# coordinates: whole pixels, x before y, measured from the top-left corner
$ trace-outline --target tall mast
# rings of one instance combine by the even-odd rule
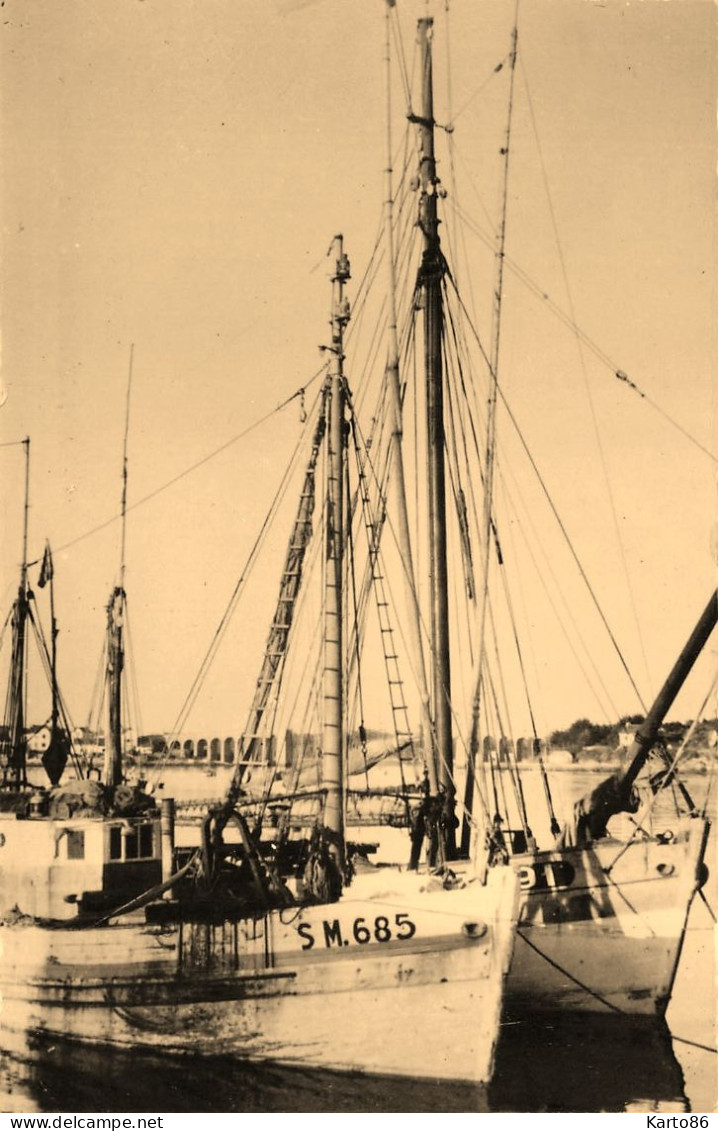
[[[124,590],[119,586],[115,586],[107,606],[107,673],[108,695],[108,725],[105,749],[103,778],[106,786],[113,787],[122,782],[122,674],[124,666],[123,628],[124,620]]]
[[[336,254],[335,269],[332,278],[332,295],[330,363],[328,378],[327,418],[325,564],[323,628],[324,639],[322,775],[326,792],[324,826],[330,834],[330,851],[341,868],[344,862],[344,691],[343,600],[344,546],[344,451],[346,440],[343,334],[350,317],[349,303],[344,296],[344,284],[350,277],[349,261],[343,250],[343,237],[338,234],[333,242]]]
[[[29,500],[30,437],[26,437],[22,442],[25,450],[25,470],[22,556],[18,594],[14,606],[12,623],[13,629],[13,638],[7,720],[8,734],[8,758],[3,777],[3,783],[16,787],[27,786],[25,717],[26,673],[26,627],[28,614],[27,557]]]
[[[55,613],[54,590],[54,578],[50,578],[51,632],[51,685],[52,703],[51,726],[51,739],[55,739],[58,733],[58,720],[59,710],[57,676],[57,641],[58,629]]]
[[[25,593],[27,590],[27,548],[28,542],[29,508],[30,446],[30,439],[28,435],[22,442],[25,449],[25,479],[24,500],[23,523],[23,542],[21,572],[21,588]]]
[[[392,146],[391,135],[391,76],[390,25],[392,0],[387,0],[385,18],[386,145],[385,190],[385,226],[387,245],[389,316],[388,333],[388,351],[386,369],[393,416],[392,425],[391,472],[397,515],[397,542],[404,568],[408,630],[407,634],[412,663],[420,697],[424,752],[431,795],[435,796],[438,791],[437,765],[431,736],[432,730],[430,716],[428,687],[421,638],[420,620],[408,512],[403,455],[403,432],[396,302],[396,276],[394,242]]]
[[[51,684],[52,704],[51,727],[51,744],[56,741],[58,733],[59,699],[57,676],[57,643],[58,629],[55,611],[54,580],[54,570],[49,542],[47,542],[43,563],[47,562],[49,568],[50,602],[51,638]],[[41,576],[39,583],[42,586],[44,580]]]
[[[124,666],[124,645],[123,632],[126,613],[126,596],[124,585],[126,563],[125,558],[128,467],[128,444],[130,401],[133,367],[134,345],[131,345],[126,400],[125,424],[123,450],[123,483],[121,509],[121,535],[119,583],[114,589],[107,606],[107,662],[108,722],[104,763],[104,782],[109,788],[121,784],[123,771],[122,676]]]
[[[55,612],[54,583],[54,565],[49,541],[46,542],[37,584],[40,589],[49,583],[50,605],[50,637],[51,643],[50,664],[52,708],[49,744],[42,757],[42,762],[52,785],[57,786],[60,781],[67,762],[69,750],[69,735],[67,731],[62,731],[59,725],[60,711],[60,697],[57,676],[57,647],[58,627]]]
[[[418,21],[421,85],[421,115],[416,119],[420,136],[420,189],[419,223],[423,233],[424,250],[419,279],[424,299],[424,344],[427,432],[428,529],[430,578],[431,624],[435,760],[439,768],[439,781],[445,798],[445,817],[442,831],[446,858],[455,857],[453,754],[453,742],[450,691],[450,649],[449,632],[443,389],[442,340],[443,313],[442,282],[444,263],[438,232],[437,201],[437,179],[434,145],[433,81],[432,72],[432,39],[433,19],[426,17]]]

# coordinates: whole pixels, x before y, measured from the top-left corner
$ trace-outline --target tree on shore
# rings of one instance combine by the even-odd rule
[[[615,750],[619,745],[619,733],[630,726],[635,727],[644,721],[644,715],[636,714],[622,717],[616,724],[597,724],[585,718],[577,719],[566,729],[554,731],[550,736],[550,743],[553,748],[568,750],[575,755],[587,747],[605,746]],[[688,747],[688,751],[698,753],[715,746],[715,739],[711,737],[718,729],[718,720],[702,720],[697,726]],[[661,731],[664,740],[672,745],[680,744],[692,721],[684,723],[675,721],[664,724]]]

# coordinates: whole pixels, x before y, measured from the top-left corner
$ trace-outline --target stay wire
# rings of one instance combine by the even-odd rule
[[[167,490],[215,458],[280,412],[296,399],[303,397],[306,391],[326,370],[328,364],[326,361],[302,387],[298,389],[283,401],[240,432],[157,488],[142,497],[127,507],[127,512],[137,509]],[[111,525],[123,516],[116,514],[82,534],[58,547],[55,551],[56,554],[74,546]],[[28,562],[28,567],[39,564],[41,557]]]
[[[322,394],[321,389],[306,422],[270,507],[250,552],[224,612],[181,709],[171,733],[175,736],[183,728],[216,653],[218,647],[236,607],[237,602],[255,562],[264,539],[288,486],[289,479],[308,432],[307,424],[312,421],[319,398]]]
[[[533,730],[534,739],[538,741],[538,732],[520,642],[506,571],[501,569],[502,582],[512,627],[513,635],[524,686],[524,692]],[[448,301],[447,306],[454,345],[457,352],[458,368],[479,468],[479,474],[482,484],[484,479],[476,429],[464,379],[463,370],[458,357],[459,346],[455,323]],[[542,778],[549,815],[553,825],[556,821],[555,812],[550,785],[542,757],[539,756]],[[496,519],[492,517],[487,537],[490,543],[492,532],[496,546],[496,554],[498,563],[503,564],[503,555],[499,546]],[[494,640],[499,664],[497,631],[490,597],[487,593],[489,623]],[[480,540],[485,556],[485,575],[488,575],[487,564],[490,552],[490,544],[485,544]],[[480,529],[476,504],[472,490],[472,505],[477,529]],[[466,452],[466,438],[464,426],[464,414],[460,414],[462,434]],[[523,797],[520,770],[519,775],[519,786]],[[455,367],[450,366],[451,373]]]
[[[633,582],[628,567],[624,541],[621,534],[614,490],[611,479],[603,440],[599,426],[597,410],[589,380],[584,351],[580,337],[575,335],[579,364],[589,405],[595,440],[599,455],[624,577],[647,680],[650,686],[651,678],[644,636],[640,626]],[[548,175],[524,63],[522,56],[521,65],[529,111],[538,153],[544,187],[566,296],[572,323],[577,324],[575,307],[562,243],[559,236],[558,222],[548,179]]]
[[[34,634],[44,673],[50,687],[52,686],[52,667],[49,650],[36,602],[33,601],[38,615],[33,614],[32,603],[28,602],[28,615]],[[83,778],[84,767],[76,752],[72,738],[74,727],[65,701],[58,686],[56,692],[60,718],[70,740],[70,754],[73,765],[79,778]]]
[[[463,102],[458,110],[454,113],[449,112],[449,124],[453,128],[457,120],[465,111],[487,88],[493,80],[495,75],[499,74],[504,68],[511,58],[511,52],[509,52],[493,67],[491,71],[469,97]]]
[[[590,650],[584,642],[573,611],[564,594],[563,589],[556,575],[551,558],[543,547],[540,536],[536,530],[531,511],[517,486],[517,497],[514,498],[505,476],[504,468],[500,467],[501,484],[509,506],[518,520],[516,524],[523,540],[524,548],[530,559],[565,639],[602,714],[607,719],[618,717],[619,713]],[[609,705],[608,710],[598,691],[576,647],[564,620],[564,614],[572,627],[578,640],[583,646],[595,677]],[[547,575],[551,580],[565,611],[562,615],[547,583]],[[543,556],[543,565],[539,563],[535,550],[538,546]],[[519,509],[519,501],[523,507],[524,514],[522,519]],[[512,523],[508,524],[509,535],[513,534]]]
[[[485,642],[491,555],[490,551],[494,503],[493,492],[497,423],[497,402],[500,391],[499,376],[499,367],[504,287],[504,262],[507,228],[509,188],[509,174],[515,86],[515,71],[518,46],[518,4],[517,0],[513,32],[511,59],[511,73],[503,154],[504,158],[502,175],[500,220],[494,295],[489,393],[487,415],[485,458],[484,511],[482,533],[486,550],[481,591],[481,608],[478,641],[478,674],[473,704],[472,733],[479,724],[481,704],[480,700],[481,674],[485,660]]]
[[[407,106],[407,111],[410,112],[411,106],[411,87],[412,83],[409,77],[400,25],[399,26],[398,15],[395,4],[393,5],[394,17],[394,22],[392,26],[392,32],[396,49],[400,74]]]
[[[613,377],[628,387],[663,417],[689,441],[713,462],[718,462],[718,456],[707,448],[671,416],[634,381],[587,332],[583,330],[515,260],[507,254],[505,258],[506,266],[533,295],[543,303],[566,328],[570,330],[611,373]],[[481,228],[454,199],[449,205],[463,223],[488,248],[493,250],[494,239]]]
[[[665,776],[670,779],[675,773],[679,762],[684,753],[688,743],[695,732],[699,721],[703,718],[709,701],[714,697],[718,686],[718,673],[714,679],[696,716],[683,738],[679,747],[666,772]],[[629,839],[622,847],[610,863],[603,869],[606,874],[610,874],[612,870],[628,849],[635,838],[640,832],[646,833],[645,822],[651,815],[661,793],[663,789],[659,789],[653,796],[633,828]]]
[[[551,819],[555,824],[555,814],[550,784],[538,738],[538,733],[530,698],[528,698],[528,685],[524,670],[523,660],[519,651],[519,655],[524,681],[534,737],[534,747],[538,754],[541,776],[548,809]],[[484,481],[477,433],[467,389],[463,373],[463,369],[459,364],[459,373],[461,380],[461,387],[467,407],[472,439],[478,462],[479,474],[482,483]],[[449,322],[452,332],[455,347],[458,353],[459,346],[454,317],[450,302],[448,301],[449,293],[447,286],[446,291],[447,300],[445,306],[448,313]],[[497,638],[496,627],[492,607],[489,601],[489,614],[491,628],[495,642]],[[546,589],[545,580],[536,562],[531,545],[527,542],[529,551],[543,585]],[[472,490],[472,499],[474,514],[474,519],[478,527],[478,516]],[[490,363],[479,339],[479,346],[483,357],[490,369]],[[511,616],[515,638],[517,634],[513,611],[511,611]],[[576,656],[576,651],[564,628],[570,647]],[[452,277],[452,281],[457,297],[461,301],[455,281]],[[591,687],[591,682],[588,678],[578,657],[579,664]],[[498,533],[493,522],[493,531],[496,539],[498,540]],[[506,589],[507,581],[503,570],[504,585]],[[498,542],[497,540],[497,558],[499,557],[498,550]],[[462,413],[462,432],[464,426]],[[474,327],[469,319],[469,325]],[[519,648],[518,638],[516,647]]]
[[[463,373],[463,367],[459,364],[459,373],[461,380],[461,387],[467,407],[470,426],[474,449],[476,451],[479,467],[479,475],[483,484],[483,473],[478,445],[478,439],[473,414]],[[458,354],[459,346],[456,324],[449,300],[449,292],[447,286],[446,295],[446,307],[449,318],[449,323],[451,327],[454,341],[454,345]],[[547,800],[550,796],[550,790],[544,768],[542,763],[544,778],[544,784],[547,795]],[[539,576],[542,577],[541,572],[538,568],[530,543],[528,543],[529,552],[536,566]],[[487,365],[490,365],[487,354],[479,342],[482,355]],[[538,734],[533,716],[533,712],[531,712],[534,735],[534,738],[538,738]],[[474,500],[474,518],[478,526],[478,517],[476,513],[476,506]],[[458,298],[458,292],[455,281],[452,277],[452,281]],[[493,614],[491,614],[492,620],[492,632],[496,632],[495,626],[493,622]],[[463,416],[462,414],[462,432],[464,431]],[[588,680],[587,674],[581,665],[584,674]],[[542,578],[542,582],[545,588],[545,580]],[[575,654],[576,654],[572,644],[571,646]],[[493,532],[498,536],[496,531]],[[570,640],[567,635],[570,644]]]
[[[449,705],[457,738],[464,752],[468,757],[468,745],[458,715],[451,698],[450,689],[444,686],[443,691]],[[357,421],[357,426],[364,454],[365,462],[371,471],[373,477],[377,482],[377,473],[370,452],[367,448],[366,442],[362,436],[360,427]],[[391,534],[394,544],[398,549],[398,539],[390,518],[387,513],[385,517],[385,523]],[[424,617],[420,617],[421,626],[425,639],[430,639]],[[489,811],[484,797],[479,790],[479,797],[483,806],[486,818],[489,819]],[[409,583],[414,589],[414,598],[418,608],[418,596],[415,589],[413,579],[409,579]],[[398,630],[402,639],[402,643],[407,646],[399,623]],[[456,786],[453,775],[451,775],[451,785]],[[391,596],[391,586],[386,578],[388,588]],[[472,823],[476,826],[476,821],[472,817]],[[416,677],[412,669],[412,674]]]
[[[349,563],[350,587],[354,625],[353,641],[355,648],[356,676],[360,733],[362,737],[362,749],[364,757],[364,771],[367,789],[369,789],[368,766],[366,757],[364,701],[362,683],[362,666],[360,637],[355,565],[355,552],[352,521],[350,519],[347,523],[347,537],[349,553]],[[344,471],[347,498],[350,498],[349,468],[347,460]]]
[[[10,623],[12,619],[13,607],[11,606],[8,612],[4,623],[0,632],[0,652],[1,652],[4,640],[5,634]]]
[[[405,795],[407,787],[400,747],[400,737],[397,721],[397,711],[403,708],[395,708],[391,692],[389,663],[379,610],[380,595],[377,584],[377,570],[384,572],[381,562],[380,542],[386,510],[386,499],[383,490],[378,501],[382,512],[381,521],[371,507],[367,480],[364,469],[364,462],[360,450],[357,419],[349,395],[348,402],[351,413],[351,433],[359,483],[358,492],[366,537],[368,554],[367,561],[371,586],[376,604],[378,625],[382,641],[382,646],[397,753],[402,791]],[[354,587],[355,613],[355,636],[357,648],[357,674],[359,671],[360,656],[359,651],[359,624],[356,605],[356,591]],[[388,452],[386,474],[388,477],[389,461],[390,457]],[[393,658],[398,670],[398,655]],[[361,621],[366,622],[366,608]],[[354,575],[352,571],[352,582],[354,586]]]
[[[643,710],[647,709],[614,634],[605,616],[595,593],[546,485],[510,406],[503,390],[499,387],[498,392],[537,479],[586,587],[633,689]],[[456,291],[458,300],[482,351],[483,347],[460,295]]]

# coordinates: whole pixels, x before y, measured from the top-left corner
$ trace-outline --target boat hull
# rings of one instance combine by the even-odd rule
[[[691,902],[703,878],[703,860],[709,824],[695,817],[668,843],[653,838],[633,841],[627,846],[610,838],[588,847],[518,856],[513,861],[519,875],[522,891],[517,938],[507,986],[506,1007],[510,1014],[573,1012],[611,1012],[662,1017],[670,999]]]
[[[336,904],[277,912],[237,923],[156,927],[135,923],[83,930],[22,925],[1,928],[3,1010],[0,1031],[5,1050],[28,1057],[38,1037],[204,1055],[227,1055],[331,1069],[482,1083],[490,1079],[500,1019],[504,984],[513,945],[517,896],[516,877],[507,869],[488,886],[472,883],[454,891],[422,891],[422,877],[405,874],[397,887],[373,875],[368,883],[360,881]]]

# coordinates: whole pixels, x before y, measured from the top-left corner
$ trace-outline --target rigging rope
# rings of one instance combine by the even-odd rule
[[[560,974],[586,993],[592,998],[605,1006],[612,1013],[622,1015],[628,1015],[626,1012],[583,982],[573,974],[552,959],[527,937],[526,933],[518,928],[517,934],[535,953]],[[694,1047],[713,1054],[718,1054],[718,1049],[671,1033],[672,1040]]]
[[[364,469],[366,457],[360,454],[358,425],[349,393],[346,401],[351,412],[350,425],[358,476],[358,491],[368,548],[367,565],[369,581],[374,595],[388,687],[402,791],[406,793],[406,781],[401,753],[402,745],[397,716],[398,711],[405,714],[406,730],[404,737],[408,740],[413,751],[413,741],[409,725],[407,709],[403,697],[403,682],[401,703],[395,704],[392,688],[390,666],[392,662],[396,663],[398,676],[398,656],[388,657],[387,648],[393,638],[393,629],[387,617],[386,623],[382,624],[382,595],[379,590],[379,580],[384,581],[384,574],[377,574],[377,568],[381,570],[380,545],[381,534],[386,513],[386,499],[384,494],[379,495],[380,518],[372,511]],[[359,622],[355,619],[355,636],[357,644],[357,673],[359,657]],[[394,434],[389,438],[389,452],[392,452]],[[366,621],[366,610],[362,622]],[[386,471],[388,476],[388,457]]]
[[[605,484],[607,490],[613,523],[629,599],[644,665],[645,672],[650,686],[651,678],[644,638],[639,621],[633,584],[630,574],[618,518],[617,508],[603,441],[599,427],[596,408],[588,376],[585,356],[580,337],[575,334],[580,369],[582,374]],[[577,324],[575,307],[562,245],[559,235],[557,219],[548,180],[548,176],[523,59],[521,64],[530,116],[535,138],[552,227],[571,320],[573,324]]]
[[[299,388],[283,401],[240,432],[157,488],[142,497],[127,507],[127,512],[137,509],[156,497],[215,458],[280,412],[296,399],[303,397],[307,390],[326,370],[328,363],[324,363],[303,386]],[[74,546],[109,526],[121,518],[122,514],[116,514],[82,534],[58,547],[55,551],[56,554]],[[28,563],[28,567],[38,564],[42,559],[39,557]]]
[[[6,631],[12,620],[13,610],[12,605],[9,610],[4,623],[0,632],[0,650],[1,652]]]
[[[491,355],[489,370],[490,389],[489,393],[485,456],[484,511],[482,531],[485,549],[478,645],[477,677],[472,708],[472,728],[471,747],[475,746],[480,720],[480,700],[481,676],[485,662],[486,630],[491,554],[491,532],[494,501],[493,494],[496,436],[496,412],[499,389],[498,372],[501,340],[504,263],[507,225],[509,169],[513,115],[518,32],[516,21],[513,28],[513,39],[511,57],[511,70],[505,139],[502,188],[501,214],[497,255]]]
[[[540,746],[533,708],[531,704],[528,689],[528,683],[520,650],[516,620],[510,602],[510,596],[508,588],[508,579],[502,570],[503,585],[507,598],[514,637],[516,641],[521,669],[534,736],[534,749],[538,756],[539,765],[547,807],[551,820],[552,828],[557,827],[550,781],[548,777],[542,751]],[[483,484],[484,478],[478,446],[478,440],[472,407],[469,402],[468,391],[459,355],[460,350],[457,329],[456,320],[453,316],[449,299],[449,292],[447,287],[447,302],[444,307],[448,312],[448,320],[458,360],[458,372],[460,380],[460,388],[468,410],[466,414],[460,413],[461,432],[464,445],[465,456],[468,465],[468,451],[466,445],[465,417],[468,416],[468,421],[472,435],[473,445],[478,463],[478,471],[479,479]],[[551,598],[551,594],[547,594],[556,615],[573,652],[577,657],[581,670],[586,677],[588,683],[592,691],[592,685],[569,636],[566,632],[560,617]],[[490,616],[491,628],[496,647],[498,647],[498,636],[490,599],[488,610]],[[536,562],[533,547],[527,540],[527,548],[531,557],[535,564],[540,579],[545,588],[545,581]],[[472,477],[469,477],[469,484],[472,488],[472,496],[474,520],[478,529],[478,516],[473,486]],[[502,555],[498,542],[498,534],[492,522],[493,533],[496,540],[496,557],[501,564]],[[449,370],[456,382],[456,375],[453,366],[449,366]],[[482,353],[486,361],[485,353],[482,348]]]
[[[468,758],[468,747],[459,718],[452,701],[449,688],[444,687],[443,692],[450,709],[457,740],[465,754]],[[368,466],[376,482],[378,482],[377,472],[372,459],[371,453],[368,449],[366,442],[361,435],[361,429],[357,420],[357,427],[362,443],[362,447],[365,457],[365,466]],[[394,545],[398,550],[398,540],[390,517],[387,513],[384,520],[390,532]],[[481,790],[479,788],[478,793],[487,821],[490,819],[488,806]],[[420,623],[425,639],[429,641],[429,635],[426,624],[420,612]],[[407,646],[399,623],[398,630],[403,642]],[[450,781],[455,790],[456,783],[452,775],[450,775]],[[418,595],[415,591],[415,602],[420,610]],[[472,816],[471,821],[475,828],[478,824]],[[391,586],[387,578],[386,580],[389,591],[391,596]],[[437,737],[433,734],[434,743]]]
[[[184,726],[187,718],[194,704],[219,645],[234,612],[239,598],[254,565],[271,523],[285,494],[292,473],[307,432],[308,422],[303,425],[301,434],[270,507],[232,593],[228,604],[210,643],[197,673],[183,704],[171,733],[174,738]],[[321,394],[320,390],[309,418],[312,417]]]
[[[60,717],[68,736],[70,757],[78,777],[82,779],[87,768],[86,764],[79,758],[73,742],[73,732],[74,728],[65,701],[60,692],[59,688],[56,683],[55,689]],[[40,619],[33,614],[32,605],[28,603],[28,618],[33,629],[45,676],[52,687],[52,668],[49,650]]]
[[[356,677],[359,717],[359,733],[364,762],[364,770],[367,788],[369,788],[364,702],[361,669],[361,653],[355,565],[355,554],[352,519],[349,515],[347,523],[347,543],[349,563],[350,587],[354,625],[353,639],[356,665]],[[349,478],[349,467],[347,459],[344,469],[346,498],[351,499],[351,488]]]
[[[107,644],[106,633],[103,633],[101,650],[90,700],[86,726],[87,731],[92,729],[92,716],[93,710],[97,705],[97,717],[98,725],[104,698],[104,692],[103,679],[106,668],[106,656]]]
[[[670,781],[675,773],[678,763],[695,731],[699,721],[703,718],[709,701],[714,697],[718,686],[718,675],[716,675],[703,702],[695,718],[684,736],[678,749],[672,761],[665,774],[665,779]],[[663,789],[658,789],[641,815],[640,821],[636,822],[628,841],[622,847],[613,860],[603,869],[608,875],[628,849],[630,845],[639,833],[646,833],[645,823],[651,815],[661,793]]]
[[[552,829],[558,832],[558,827],[549,780],[538,740],[538,733],[519,637],[506,571],[502,569],[500,572],[524,687],[524,692],[530,716],[534,740],[534,749],[538,752],[541,776]],[[459,354],[459,343],[455,323],[448,298],[448,289],[446,306],[458,363],[458,370],[474,447],[477,459],[480,479],[484,483],[477,433]],[[491,540],[495,543],[496,557],[499,566],[504,564],[494,517],[489,516],[491,528],[488,532],[489,541],[484,547],[484,577],[488,579],[488,564]],[[498,655],[498,636],[490,596],[486,593],[486,608],[494,641],[503,686],[503,675]],[[465,413],[459,413],[464,449],[468,463],[464,422]],[[480,530],[475,495],[471,494],[476,527]],[[453,376],[455,367],[447,364],[447,371]],[[472,741],[472,748],[478,744],[478,733]],[[449,355],[447,342],[444,346],[448,361]]]
[[[714,462],[718,462],[718,456],[708,449],[671,416],[630,378],[588,333],[581,328],[520,265],[511,256],[505,255],[505,262],[507,267],[532,294],[548,307],[557,319],[570,330],[605,367],[609,369],[613,377],[623,383],[660,414],[690,442]],[[462,222],[487,247],[493,250],[494,240],[454,201],[449,204]]]
[[[509,52],[495,65],[487,76],[474,91],[462,104],[456,112],[452,114],[450,109],[449,116],[450,127],[453,132],[456,121],[479,95],[485,90],[492,81],[495,75],[500,73],[511,60],[513,54]]]
[[[400,75],[404,89],[407,108],[407,112],[410,113],[411,103],[411,90],[412,82],[409,78],[401,31],[395,4],[393,8],[395,18],[392,30],[396,47],[399,64]]]
[[[134,641],[131,627],[128,602],[125,596],[124,607],[127,663],[126,668],[126,683],[129,693],[123,701],[127,706],[128,721],[131,729],[133,721],[139,744],[139,735],[144,733],[143,719],[140,706],[139,685],[137,679],[137,667],[135,662]]]
[[[548,503],[596,609],[607,632],[612,644],[643,710],[647,709],[614,634],[603,611],[556,507],[506,397],[503,391],[499,386],[499,395]],[[479,336],[472,322],[461,297],[455,288],[456,295],[463,312],[482,352],[484,352]]]

